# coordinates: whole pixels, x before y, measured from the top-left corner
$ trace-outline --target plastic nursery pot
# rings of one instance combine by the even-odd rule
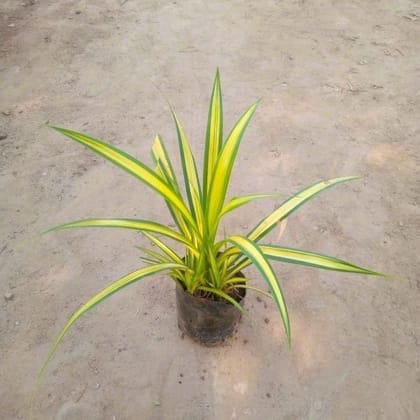
[[[234,334],[235,328],[241,317],[241,312],[233,305],[225,300],[223,301],[212,300],[211,298],[194,296],[184,290],[181,286],[177,285],[176,290],[176,296],[178,323],[180,330],[199,343],[208,346],[216,345]],[[236,299],[239,303],[244,299],[246,292],[246,288],[237,288]],[[243,277],[242,273],[237,276]]]

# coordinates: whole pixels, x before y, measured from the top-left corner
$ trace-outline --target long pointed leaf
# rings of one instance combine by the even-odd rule
[[[203,198],[206,206],[207,198],[213,176],[213,172],[222,147],[223,137],[223,115],[222,96],[219,71],[217,69],[213,86],[208,115],[208,119],[206,135],[206,140],[204,156],[203,179]]]
[[[156,251],[150,249],[146,247],[136,246],[135,247],[135,248],[145,255],[140,256],[141,260],[146,263],[148,264],[152,263],[152,264],[173,262],[167,256],[163,255]]]
[[[183,265],[172,263],[163,263],[150,266],[137,270],[121,278],[109,286],[105,288],[99,293],[90,299],[75,312],[70,318],[56,339],[38,376],[38,383],[49,362],[54,355],[60,343],[73,324],[84,314],[90,310],[102,301],[123,288],[141,279],[161,271],[179,268],[185,269],[186,267]]]
[[[238,121],[228,137],[224,145],[218,160],[217,161],[212,180],[210,189],[208,206],[207,210],[209,227],[214,235],[217,228],[217,222],[220,218],[220,214],[222,210],[233,166],[243,134],[251,118],[257,107],[258,103],[255,103],[246,111]]]
[[[176,191],[178,192],[179,188],[175,173],[168,153],[162,139],[160,135],[156,135],[154,143],[152,147],[152,157],[155,163],[161,171],[161,176],[169,181]]]
[[[317,194],[337,184],[357,179],[360,177],[354,176],[344,177],[327,180],[319,182],[302,190],[287,200],[278,208],[272,213],[264,219],[252,230],[248,233],[247,237],[252,241],[258,241],[267,234],[282,220],[289,216],[294,211]]]
[[[201,188],[198,176],[197,169],[194,157],[182,126],[175,112],[172,110],[173,117],[175,122],[178,138],[180,152],[185,184],[186,191],[191,211],[197,221],[199,214],[202,214],[201,199]],[[200,200],[198,205],[194,197],[194,190],[198,195]],[[202,232],[202,226],[198,225],[198,229]]]
[[[171,185],[175,193],[182,199],[182,195],[180,191],[178,182],[170,159],[161,137],[157,134],[152,149],[152,156],[157,168],[156,168],[162,178],[166,180],[167,183]],[[169,201],[165,200],[172,217],[177,226],[183,232],[185,236],[191,239],[191,229],[189,229],[187,224],[179,211]]]
[[[269,198],[273,198],[278,196],[278,193],[263,193],[259,194],[253,194],[245,195],[234,197],[228,202],[226,204],[223,208],[221,213],[221,217],[230,212],[238,208],[258,199]]]
[[[162,241],[155,236],[151,234],[146,232],[142,232],[145,237],[146,237],[162,251],[174,262],[181,264],[182,264],[182,260],[175,251],[174,251]]]
[[[270,245],[260,245],[261,252],[269,259],[277,260],[283,262],[310,266],[318,268],[336,271],[364,274],[367,275],[386,276],[384,274],[370,270],[336,258],[316,253],[289,248]]]
[[[179,210],[192,227],[195,227],[195,223],[183,201],[164,180],[144,164],[128,154],[95,138],[70,130],[53,126],[49,127],[85,146],[112,162],[137,178],[156,191],[166,200]]]
[[[121,228],[132,229],[140,231],[146,231],[157,233],[173,239],[186,245],[192,250],[194,251],[194,245],[190,242],[181,234],[161,224],[155,222],[138,219],[102,219],[86,219],[67,223],[60,225],[48,230],[47,232],[55,231],[70,228],[98,227]]]
[[[284,327],[290,347],[291,343],[291,335],[290,322],[286,302],[284,298],[283,293],[278,280],[270,264],[258,246],[247,238],[239,236],[233,236],[227,239],[234,245],[253,262],[256,267],[260,272],[268,285],[272,293],[282,319]]]
[[[249,315],[247,311],[234,299],[226,293],[217,288],[202,286],[201,286],[197,289],[205,291],[210,292],[225,299],[227,301],[233,305],[242,313],[249,318]]]

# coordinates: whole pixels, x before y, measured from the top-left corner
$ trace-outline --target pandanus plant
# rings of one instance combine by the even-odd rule
[[[169,155],[161,137],[156,136],[151,152],[154,163],[154,169],[121,150],[102,141],[72,130],[51,126],[54,130],[83,145],[120,167],[148,186],[163,198],[173,219],[175,228],[151,220],[118,218],[114,219],[89,219],[63,224],[50,230],[87,227],[124,228],[140,231],[154,247],[141,247],[145,266],[124,276],[95,295],[74,312],[53,344],[42,371],[55,352],[59,344],[72,325],[83,315],[99,303],[125,287],[154,274],[165,271],[184,290],[193,295],[205,296],[210,299],[227,301],[241,311],[246,311],[235,298],[232,290],[243,288],[251,289],[267,295],[266,291],[248,284],[248,279],[237,274],[251,264],[256,267],[265,281],[277,306],[290,346],[291,340],[291,330],[287,306],[280,283],[270,261],[298,264],[330,270],[371,275],[382,274],[336,258],[315,253],[261,242],[268,233],[303,204],[318,194],[336,185],[359,178],[352,176],[320,181],[287,198],[280,206],[261,220],[246,234],[222,235],[222,240],[218,235],[220,224],[225,215],[255,200],[272,197],[273,194],[249,194],[226,199],[233,167],[243,135],[257,107],[258,102],[250,106],[240,118],[225,138],[223,132],[222,94],[219,73],[217,70],[211,95],[205,143],[202,178],[199,177],[195,158],[180,121],[172,109],[172,115],[175,123],[182,166],[183,187],[176,175]],[[172,240],[183,245],[184,253],[177,252]]]

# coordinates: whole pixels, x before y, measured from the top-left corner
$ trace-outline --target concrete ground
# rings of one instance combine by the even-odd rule
[[[419,69],[420,7],[416,1],[315,0],[277,1],[164,1],[104,0],[98,1],[2,0],[0,7],[0,419],[29,419],[29,399],[38,372],[54,339],[74,309],[109,283],[141,265],[134,245],[144,243],[138,234],[123,231],[79,230],[40,235],[41,231],[60,223],[86,217],[141,217],[171,223],[162,201],[124,172],[44,127],[46,121],[85,132],[110,142],[150,163],[149,152],[155,133],[162,133],[171,153],[177,153],[175,132],[166,101],[166,96],[178,112],[197,154],[202,153],[209,94],[216,67],[220,68],[223,83],[226,133],[245,108],[258,98],[264,98],[246,134],[235,169],[230,194],[274,191],[286,196],[320,179],[361,174],[362,180],[336,187],[307,204],[291,217],[281,239],[275,231],[270,241],[294,247],[330,254],[400,277],[390,280],[329,272],[295,266],[275,265],[289,305],[294,346],[288,351],[281,323],[273,302],[258,300],[250,293],[245,300],[254,322],[243,321],[236,336],[219,348],[202,348],[178,332],[172,282],[162,275],[124,289],[80,320],[64,340],[43,379],[34,411],[35,419],[197,419],[420,419],[419,326],[420,322],[419,221]],[[226,233],[245,233],[280,200],[257,202],[225,220]],[[256,285],[263,285],[255,270],[246,272]]]

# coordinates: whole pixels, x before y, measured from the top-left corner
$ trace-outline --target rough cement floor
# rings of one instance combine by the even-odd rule
[[[246,107],[259,97],[264,98],[246,134],[235,170],[230,193],[277,191],[286,196],[320,179],[357,174],[364,179],[331,190],[293,214],[281,239],[275,231],[271,241],[333,255],[402,277],[398,280],[385,280],[276,264],[289,304],[293,338],[292,351],[287,349],[281,323],[272,302],[259,301],[250,293],[246,303],[255,324],[243,321],[235,338],[218,348],[203,348],[180,336],[176,323],[173,284],[162,275],[125,289],[84,317],[67,336],[43,379],[34,414],[36,419],[189,419],[420,419],[419,326],[420,316],[419,227],[419,75],[420,7],[416,1],[332,1],[244,1],[2,0],[0,9],[0,419],[27,419],[30,394],[38,371],[55,336],[73,311],[101,288],[140,265],[135,245],[143,242],[136,233],[98,230],[69,231],[40,236],[43,230],[63,222],[90,216],[155,218],[166,224],[170,220],[161,201],[136,181],[88,151],[45,128],[45,121],[79,130],[104,139],[150,162],[149,152],[155,133],[161,133],[176,154],[176,138],[165,95],[176,109],[198,154],[202,151],[209,94],[216,67],[221,70],[227,131]],[[226,231],[244,233],[282,200],[258,202],[225,221]],[[255,271],[249,271],[258,286],[262,284]]]

